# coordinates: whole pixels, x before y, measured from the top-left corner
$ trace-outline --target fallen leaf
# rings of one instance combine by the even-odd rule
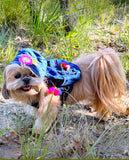
[[[10,136],[8,136],[12,139],[14,139],[18,137],[18,134],[17,133],[12,131],[11,133],[10,131]]]

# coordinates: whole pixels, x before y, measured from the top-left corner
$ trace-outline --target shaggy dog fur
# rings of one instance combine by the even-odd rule
[[[79,80],[74,85],[72,92],[68,96],[65,102],[66,105],[72,105],[79,101],[86,100],[94,109],[94,110],[98,112],[100,116],[104,116],[104,118],[108,119],[113,112],[118,113],[124,112],[124,107],[123,107],[121,98],[125,93],[125,85],[126,81],[123,69],[119,58],[117,54],[112,49],[108,48],[104,50],[101,50],[94,54],[89,54],[88,56],[82,55],[78,58],[72,62],[78,65],[81,71],[81,76]],[[48,93],[48,88],[46,82],[46,77],[42,81],[40,77],[33,74],[31,70],[25,66],[20,66],[16,64],[11,64],[6,67],[4,73],[4,82],[2,91],[3,97],[7,99],[11,97],[18,101],[31,105],[38,104],[39,108],[37,110],[37,118],[35,123],[35,127],[38,133],[40,133],[44,116],[46,116],[44,125],[47,125],[47,131],[51,126],[51,125],[55,120],[57,116],[59,110],[61,106],[60,96],[55,96]],[[24,82],[25,76],[29,77],[29,86],[24,86]]]

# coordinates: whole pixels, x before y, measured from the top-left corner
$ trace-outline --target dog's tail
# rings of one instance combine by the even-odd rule
[[[95,94],[93,102],[94,104],[92,105],[96,106],[96,110],[102,115],[103,113],[108,119],[108,113],[116,112],[117,113],[124,112],[124,107],[123,107],[121,98],[126,92],[125,93],[126,80],[124,72],[119,58],[117,54],[113,50],[109,48],[106,49],[98,52],[100,53],[96,54],[95,53],[95,57],[92,61],[89,66],[91,70],[91,79],[93,86],[93,88],[95,91],[94,95]],[[107,111],[107,115],[106,116],[106,111]]]

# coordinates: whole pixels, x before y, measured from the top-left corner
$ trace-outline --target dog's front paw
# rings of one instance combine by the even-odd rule
[[[42,119],[38,118],[38,120],[37,118],[35,122],[34,129],[36,134],[40,134],[40,132],[42,128]]]
[[[50,127],[50,125],[46,125],[45,122],[44,124],[41,118],[37,118],[39,119],[36,119],[35,123],[34,128],[36,134],[41,134],[39,133],[43,132],[45,133],[49,131]]]

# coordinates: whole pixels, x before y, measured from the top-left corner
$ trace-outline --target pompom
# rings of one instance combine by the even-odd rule
[[[59,88],[58,90],[56,87],[52,87],[48,89],[48,93],[50,94],[54,94],[56,96],[60,94]]]
[[[59,95],[60,92],[59,89],[55,89],[54,94],[55,96]]]
[[[70,65],[66,65],[65,69],[67,70],[72,68],[71,67]]]
[[[61,68],[62,67],[66,70],[70,69],[71,67],[69,64],[68,66],[66,62],[62,62],[61,64]]]
[[[52,87],[48,89],[48,93],[50,94],[54,94],[55,89],[56,88]]]

